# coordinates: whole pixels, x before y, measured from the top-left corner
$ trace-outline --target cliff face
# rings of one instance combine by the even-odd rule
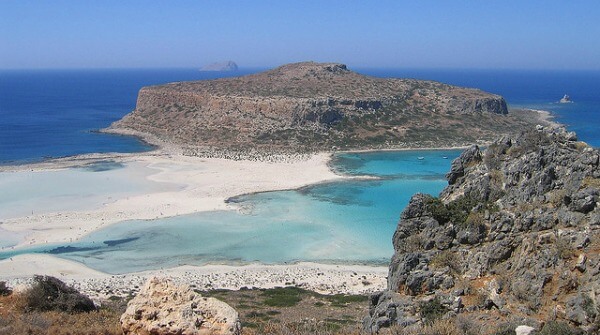
[[[514,138],[501,138],[482,152],[474,145],[454,161],[447,176],[449,183],[438,198],[420,194],[414,195],[403,213],[393,238],[395,252],[390,265],[387,291],[372,297],[370,315],[365,321],[365,327],[374,330],[390,325],[415,326],[427,321],[427,312],[436,307],[440,315],[474,315],[474,319],[494,325],[515,320],[539,327],[541,321],[560,320],[593,332],[598,330],[600,318],[600,211],[599,206],[600,184],[599,151],[577,141],[575,135],[562,130],[538,128]]]
[[[509,114],[503,97],[476,90],[456,87],[435,82],[404,79],[386,79],[364,76],[349,70],[343,64],[298,63],[283,66],[270,71],[242,77],[192,82],[183,82],[142,88],[139,93],[136,109],[124,118],[112,125],[113,129],[135,130],[154,135],[167,141],[190,147],[228,148],[305,149],[357,148],[447,145],[470,143],[480,139],[491,139],[497,132],[507,133],[528,123]]]

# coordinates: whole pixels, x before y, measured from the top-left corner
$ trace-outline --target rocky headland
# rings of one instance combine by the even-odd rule
[[[111,126],[107,131],[128,134],[135,134],[156,143],[168,143],[183,148],[187,154],[205,155],[216,150],[235,152],[255,151],[273,153],[327,151],[334,149],[364,149],[442,147],[459,146],[490,141],[499,135],[508,134],[528,126],[537,121],[536,112],[508,112],[506,101],[502,97],[475,89],[462,88],[431,81],[407,79],[388,79],[365,76],[349,70],[344,64],[304,62],[286,65],[261,73],[239,77],[189,82],[178,82],[164,85],[144,87],[140,90],[135,110]]]
[[[599,207],[600,184],[599,151],[577,140],[576,135],[561,129],[539,127],[515,137],[505,137],[494,142],[484,152],[477,146],[471,147],[452,163],[451,171],[447,174],[448,184],[438,198],[416,193],[402,213],[393,241],[395,252],[389,268],[387,290],[371,297],[370,315],[365,320],[365,328],[371,331],[395,325],[405,328],[418,328],[440,319],[458,319],[477,333],[494,333],[507,325],[513,334],[516,325],[525,325],[541,330],[545,324],[577,327],[590,333],[598,333],[600,323],[600,211]]]

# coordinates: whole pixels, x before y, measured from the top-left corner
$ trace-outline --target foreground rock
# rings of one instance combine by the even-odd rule
[[[423,147],[462,145],[480,140],[492,140],[498,133],[507,134],[528,124],[525,119],[508,113],[506,102],[502,97],[477,90],[457,87],[434,82],[408,79],[388,79],[365,76],[349,70],[344,64],[306,62],[286,65],[266,72],[235,78],[173,83],[165,85],[145,87],[140,90],[135,110],[111,126],[108,131],[135,134],[184,147],[191,154],[221,150],[246,151],[250,149],[267,152],[330,150],[334,147],[345,148]]]
[[[157,335],[174,335],[183,334],[188,335],[239,334],[241,326],[237,312],[227,304],[216,299],[203,297],[196,293],[189,286],[179,286],[166,279],[151,278],[137,296],[128,303],[127,309],[121,317],[121,323],[124,334]]]
[[[406,327],[417,327],[436,318],[474,315],[475,320],[492,324],[511,321],[515,323],[539,328],[544,321],[551,321],[576,326],[591,333],[597,332],[600,321],[600,211],[598,202],[600,184],[599,151],[575,140],[576,136],[561,129],[546,129],[540,126],[515,138],[501,138],[482,152],[474,145],[453,162],[448,178],[450,184],[442,192],[439,199],[423,194],[414,195],[402,215],[393,239],[395,252],[390,265],[387,291],[371,296],[370,316],[365,320],[365,328],[376,331],[383,327],[397,324]]]

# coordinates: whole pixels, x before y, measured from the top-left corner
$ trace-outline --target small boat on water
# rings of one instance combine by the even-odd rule
[[[441,157],[444,159],[448,159],[448,157],[446,156]]]
[[[566,94],[562,97],[564,98],[561,98],[559,102],[562,103],[572,103],[572,100],[571,100],[569,95]]]
[[[416,159],[420,160],[424,160],[424,157],[421,156]]]

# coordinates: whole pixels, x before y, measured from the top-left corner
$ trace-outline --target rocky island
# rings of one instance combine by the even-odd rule
[[[388,79],[365,76],[349,70],[344,64],[304,62],[286,65],[261,73],[234,78],[175,83],[145,87],[140,90],[135,110],[111,126],[108,131],[136,135],[184,147],[189,154],[200,154],[213,150],[279,152],[297,152],[328,151],[333,148],[347,149],[414,148],[459,146],[491,140],[500,134],[507,134],[531,124],[531,114],[527,117],[517,113],[509,113],[506,102],[502,97],[475,89],[462,88],[431,81],[408,79]]]
[[[466,325],[476,334],[511,334],[518,325],[544,330],[543,334],[577,334],[571,327],[577,327],[591,334],[598,334],[600,317],[598,294],[600,290],[600,207],[598,203],[600,192],[600,152],[577,140],[575,133],[539,127],[514,138],[505,137],[496,141],[483,151],[477,146],[471,147],[452,163],[451,171],[447,175],[448,185],[438,198],[416,193],[402,213],[393,241],[395,252],[389,268],[387,291],[371,296],[370,316],[365,320],[365,328],[371,332],[389,326],[418,329],[441,319],[452,320],[455,326]]]
[[[226,61],[224,62],[217,62],[206,65],[201,68],[200,71],[214,71],[218,72],[221,71],[236,71],[238,70],[238,66],[235,62],[231,61]]]

